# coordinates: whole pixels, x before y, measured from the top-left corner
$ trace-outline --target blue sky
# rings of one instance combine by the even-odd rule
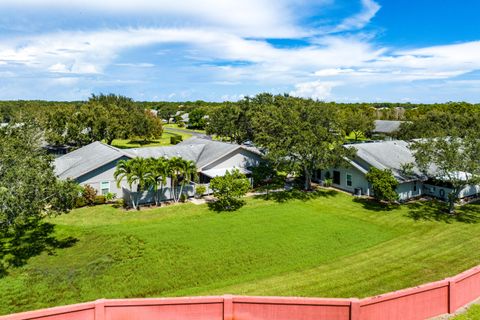
[[[155,0],[118,1],[112,0],[0,0],[0,99],[82,100],[92,93],[116,93],[147,101],[177,101],[202,99],[212,101],[234,100],[261,92],[284,93],[328,101],[355,102],[365,101],[424,102],[467,101],[480,103],[480,0],[419,0],[415,1],[383,0]]]

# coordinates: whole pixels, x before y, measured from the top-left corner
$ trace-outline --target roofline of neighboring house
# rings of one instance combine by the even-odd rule
[[[205,167],[211,164],[228,155],[240,149],[244,149],[240,146],[237,146],[236,148],[226,153],[225,153],[211,161],[205,164],[200,167],[199,166],[199,170],[201,170]],[[203,153],[203,149],[202,152],[199,156]]]
[[[131,157],[123,153],[117,157],[111,159],[103,162],[99,165],[98,165],[91,169],[87,171],[85,171],[71,178],[76,179],[77,179],[95,170],[100,168],[105,165],[111,162],[120,159],[118,158],[126,157],[131,159]]]
[[[122,150],[112,146],[100,141],[96,141],[103,145],[108,147],[120,153],[117,157],[112,158],[112,159],[101,162],[100,164],[93,167],[92,169],[84,171],[76,175],[70,176],[67,178],[76,179],[77,179],[88,173],[101,167],[124,156],[129,158],[133,158],[131,156],[123,152]],[[56,159],[60,159],[63,157],[71,155],[71,154],[80,149],[78,149],[70,153],[65,154],[58,158]],[[59,176],[70,170],[71,168],[68,169],[58,174],[58,176]]]

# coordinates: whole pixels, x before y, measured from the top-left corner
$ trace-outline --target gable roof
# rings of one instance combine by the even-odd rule
[[[58,177],[66,179],[67,178],[77,178],[110,162],[125,156],[124,152],[119,149],[97,141],[83,147],[72,152],[55,159],[54,163],[55,169],[55,173]]]
[[[164,157],[169,158],[176,157],[180,157],[186,160],[190,160],[196,162],[198,161],[200,155],[204,149],[204,145],[199,144],[192,146],[184,145],[152,147],[137,148],[127,149],[123,150],[125,154],[133,158],[136,157],[148,158],[151,157],[157,158]]]
[[[375,129],[372,131],[375,133],[391,133],[395,132],[399,130],[400,126],[404,121],[383,120],[376,120],[374,121]]]
[[[413,173],[416,179],[413,179],[405,174],[402,169],[402,165],[409,163],[415,163],[415,159],[408,142],[400,140],[393,141],[382,141],[349,145],[345,147],[352,147],[357,150],[356,157],[348,160],[352,165],[365,174],[371,166],[381,170],[388,169],[392,170],[393,174],[398,181],[403,182],[424,178],[424,176],[414,164]]]
[[[67,178],[71,178],[75,179],[104,165],[122,157],[134,158],[139,157],[146,158],[153,157],[157,158],[162,157],[170,158],[175,157],[180,157],[184,159],[194,161],[200,170],[207,165],[229,154],[238,149],[244,149],[254,153],[259,153],[249,148],[244,148],[239,145],[194,137],[173,146],[165,146],[123,149],[119,149],[97,141],[58,158],[54,162],[56,175],[63,179]]]
[[[193,137],[180,143],[176,146],[188,146],[191,148],[199,145],[203,145],[204,147],[196,163],[199,169],[203,167],[236,150],[241,148],[241,146],[236,144],[210,140],[205,139],[196,137]]]

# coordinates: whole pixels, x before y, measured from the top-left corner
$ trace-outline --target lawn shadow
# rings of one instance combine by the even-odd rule
[[[26,264],[30,258],[39,255],[44,252],[46,252],[50,255],[54,255],[56,249],[62,249],[72,247],[79,240],[70,236],[65,238],[59,239],[54,235],[54,231],[55,225],[47,222],[35,222],[29,225],[30,228],[26,228],[10,235],[6,247],[7,249],[2,252],[4,262],[6,262],[7,266],[16,267],[20,267]],[[8,273],[9,271],[0,269],[0,278]]]
[[[407,205],[409,209],[407,216],[417,221],[421,220],[428,221],[441,221],[447,223],[457,222],[468,223],[478,223],[480,220],[480,204],[470,204],[462,206],[456,208],[456,213],[452,214],[448,214],[447,204],[437,200],[430,200],[428,201],[418,201]]]
[[[354,197],[353,201],[362,205],[364,209],[371,211],[384,212],[392,211],[393,210],[398,209],[400,205],[398,204],[391,204],[383,203],[376,201],[372,199],[366,198]]]
[[[312,191],[306,191],[295,189],[287,191],[283,191],[271,192],[267,194],[257,195],[253,198],[267,200],[272,200],[276,202],[282,203],[293,200],[297,200],[306,201],[316,199],[318,198],[331,197],[335,196],[339,194],[336,190],[327,190],[323,189]]]

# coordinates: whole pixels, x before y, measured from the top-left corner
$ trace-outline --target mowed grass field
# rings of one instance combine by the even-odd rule
[[[164,131],[160,139],[153,140],[145,142],[140,140],[120,139],[116,139],[112,141],[112,146],[123,149],[128,148],[148,147],[157,146],[166,146],[171,145],[170,140],[172,136],[182,137],[182,140],[187,140],[192,136],[191,134],[176,132],[172,132]]]
[[[234,213],[214,213],[204,205],[185,204],[136,212],[113,208],[108,205],[78,209],[50,221],[56,225],[56,234],[59,239],[71,236],[78,240],[72,247],[56,250],[54,255],[43,254],[33,258],[23,267],[11,270],[9,275],[0,279],[0,314],[107,298],[153,297],[224,294],[270,295],[332,297],[364,297],[420,284],[453,275],[480,263],[480,223],[475,223],[480,215],[480,205],[465,206],[460,221],[437,213],[435,205],[406,205],[389,209],[333,191],[322,191],[315,194],[278,194],[271,200],[248,198],[246,206]]]

